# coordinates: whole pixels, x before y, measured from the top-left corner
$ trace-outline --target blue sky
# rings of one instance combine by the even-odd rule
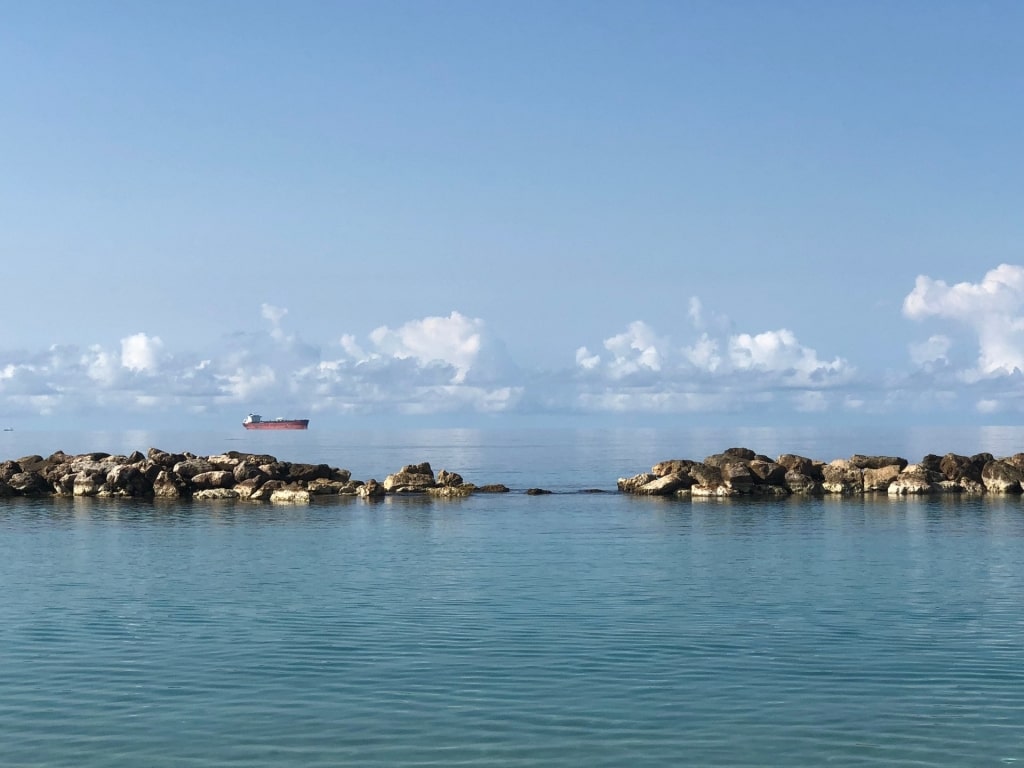
[[[0,253],[5,291],[0,307],[0,422],[26,428],[71,424],[233,423],[249,412],[312,417],[315,424],[605,423],[1020,423],[1024,338],[1024,5],[1014,2],[558,2],[225,2],[4,2],[0,38]]]

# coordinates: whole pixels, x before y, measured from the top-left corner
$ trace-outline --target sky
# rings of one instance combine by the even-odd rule
[[[247,414],[311,418],[313,426],[620,424],[1021,424],[1024,412],[1024,5],[1018,2],[601,2],[468,1],[200,2],[0,2],[0,425],[18,428],[235,424]]]

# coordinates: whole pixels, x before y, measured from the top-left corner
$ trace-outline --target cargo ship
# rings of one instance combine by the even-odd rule
[[[253,430],[304,430],[308,428],[309,419],[289,419],[279,418],[268,420],[263,420],[259,414],[254,414],[250,413],[243,421],[243,425],[246,429]]]

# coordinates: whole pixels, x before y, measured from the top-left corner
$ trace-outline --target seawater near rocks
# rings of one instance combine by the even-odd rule
[[[617,486],[620,492],[638,495],[707,497],[812,495],[859,495],[867,493],[883,493],[894,497],[944,493],[985,494],[1019,494],[1024,492],[1024,452],[1002,459],[985,452],[969,456],[950,453],[941,456],[930,454],[913,464],[903,457],[855,454],[849,458],[825,462],[794,454],[783,454],[774,459],[745,448],[731,448],[698,461],[687,459],[672,459],[656,463],[650,471],[618,479]]]

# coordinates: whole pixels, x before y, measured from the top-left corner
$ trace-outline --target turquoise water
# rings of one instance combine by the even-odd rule
[[[767,501],[681,501],[568,492],[538,497],[515,494],[442,501],[408,497],[376,503],[347,499],[320,500],[305,508],[224,503],[135,503],[96,499],[8,500],[0,508],[0,763],[6,766],[637,766],[1004,765],[1024,758],[1024,513],[1020,498],[834,499]],[[325,459],[366,477],[425,459],[462,472],[472,481],[573,488],[614,486],[614,479],[675,455],[693,457],[739,443],[723,433],[706,452],[661,443],[685,438],[637,433],[491,435],[461,432],[359,440],[352,436],[288,436],[273,443],[281,459]],[[44,447],[47,437],[21,436],[4,457],[79,448],[72,441],[130,440],[139,436],[90,436]],[[192,436],[199,453],[226,450],[221,436]],[[181,450],[169,435],[138,443]],[[841,455],[854,451],[824,435]]]

